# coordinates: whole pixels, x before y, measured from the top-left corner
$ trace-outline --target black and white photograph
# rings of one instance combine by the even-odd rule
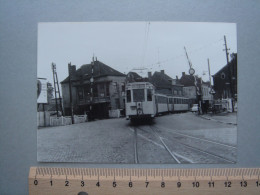
[[[132,22],[76,22],[38,23],[37,58],[37,111],[37,161],[42,162],[116,163],[135,164],[188,164],[192,163],[209,164],[232,164],[237,162],[237,112],[238,108],[237,89],[237,28],[235,23],[140,21]]]

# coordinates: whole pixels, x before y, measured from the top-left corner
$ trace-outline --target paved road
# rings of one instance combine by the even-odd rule
[[[199,117],[195,114],[189,113],[173,114],[161,116],[150,122],[133,124],[123,118],[102,120],[66,126],[57,127],[43,128],[38,130],[38,161],[45,162],[78,162],[101,163],[236,163],[236,157],[237,126],[220,122]]]

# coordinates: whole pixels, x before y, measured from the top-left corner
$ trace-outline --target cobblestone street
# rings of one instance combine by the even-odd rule
[[[124,118],[100,120],[78,124],[64,126],[43,128],[38,130],[38,161],[45,162],[77,162],[100,163],[236,163],[236,152],[237,130],[237,126],[229,121],[234,121],[234,115],[218,116],[211,116],[210,120],[208,115],[201,117],[192,113],[185,113],[183,114],[173,114],[161,116],[154,119],[154,121],[140,124],[133,124]]]

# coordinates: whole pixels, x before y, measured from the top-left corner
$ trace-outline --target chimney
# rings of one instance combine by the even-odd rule
[[[185,72],[182,72],[182,76],[185,76]]]
[[[164,70],[161,70],[161,74],[164,74]]]
[[[176,80],[178,80],[178,76],[176,74]]]
[[[71,65],[70,68],[70,74],[73,75],[76,73],[76,65]]]
[[[150,72],[148,72],[148,79],[150,79],[152,75],[152,73]]]

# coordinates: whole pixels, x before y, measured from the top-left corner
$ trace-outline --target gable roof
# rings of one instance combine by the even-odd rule
[[[237,65],[237,53],[233,53],[233,57],[229,63],[224,66],[213,75],[211,76],[215,77],[216,75],[220,74],[227,69],[228,69],[228,67],[233,65]]]
[[[126,75],[118,71],[103,63],[99,61],[94,61],[93,70],[93,77],[111,76],[126,76]],[[80,80],[81,77],[88,78],[90,78],[92,74],[92,65],[90,64],[84,64],[78,69],[77,69],[75,73],[71,75],[71,80],[73,81]],[[61,82],[61,83],[65,83],[69,82],[69,77],[68,77]]]
[[[149,81],[155,86],[161,88],[171,88],[172,84],[172,80],[173,80],[171,77],[164,73],[160,72],[157,72],[157,70],[151,77],[150,79],[149,77]]]
[[[196,85],[194,83],[195,81],[194,76],[185,74],[185,71],[184,73],[183,71],[182,76],[180,79],[180,83],[186,87],[188,86],[192,86]],[[197,76],[195,76],[197,81],[198,86],[200,86],[201,82],[201,78],[200,78]]]

